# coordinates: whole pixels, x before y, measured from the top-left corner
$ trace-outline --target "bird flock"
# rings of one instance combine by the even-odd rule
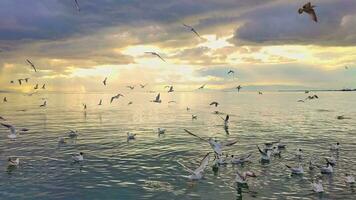
[[[203,179],[205,170],[211,165],[214,172],[218,171],[221,166],[234,165],[242,165],[246,163],[251,163],[252,153],[244,155],[232,155],[225,151],[226,147],[232,146],[238,142],[238,140],[225,141],[221,141],[211,138],[204,138],[184,128],[186,133],[204,142],[210,146],[212,151],[205,154],[197,168],[191,169],[180,161],[176,163],[189,173],[186,178],[195,181]],[[307,165],[309,170],[314,170],[319,169],[321,174],[332,174],[337,164],[337,160],[332,156],[324,158],[325,165],[315,163],[315,159],[310,159],[308,163],[303,163],[304,151],[299,147],[295,152],[295,158],[298,164],[294,166],[285,163],[285,168],[289,170],[292,175],[303,175],[306,171],[303,166]],[[256,151],[260,156],[260,163],[266,163],[273,162],[274,157],[282,158],[283,150],[288,146],[280,141],[269,142],[263,143],[264,147],[256,146]],[[258,175],[250,170],[244,171],[236,171],[236,176],[234,180],[240,188],[248,186],[248,178],[258,178]],[[9,130],[7,137],[11,140],[15,140],[18,135],[30,131],[26,128],[16,128],[15,126],[5,122],[6,118],[0,116],[1,125]],[[315,10],[315,6],[309,2],[299,8],[298,13],[301,14],[305,13],[309,15],[313,21],[318,22],[317,16]],[[311,177],[311,190],[317,193],[323,193],[324,189],[321,177]],[[64,137],[58,137],[58,144],[62,145],[66,144],[66,138],[76,138],[80,136],[77,130],[69,130]],[[8,167],[16,167],[20,165],[20,161],[19,157],[11,156],[8,159]],[[84,161],[84,152],[72,153],[72,158],[73,162],[79,163]],[[30,96],[36,93],[38,89],[46,90],[46,83],[36,83],[33,88],[34,92],[26,94]],[[228,114],[225,118],[221,117],[223,121],[223,127],[226,133],[229,134],[229,122],[230,116]],[[189,25],[182,23],[182,25],[200,39],[203,39],[196,29]],[[350,172],[345,175],[345,183],[350,184],[355,184],[355,178]],[[159,53],[152,51],[148,51],[143,53],[159,58],[162,62],[167,62]],[[126,96],[121,93],[117,93],[110,98],[109,102],[112,103]],[[340,143],[330,145],[330,150],[338,153],[342,151]],[[36,74],[39,70],[36,66],[30,59],[26,59],[26,62]],[[161,95],[159,92],[150,102],[159,104],[162,103]],[[31,78],[26,77],[17,79],[19,85],[28,84]],[[315,94],[302,99],[297,102],[304,102],[307,100],[314,100],[320,98]],[[134,140],[137,136],[135,133],[127,132],[127,141]],[[175,90],[173,85],[168,85],[163,88],[168,89],[166,93],[173,93]],[[156,133],[160,136],[166,133],[166,129],[162,128],[158,128]],[[81,9],[78,0],[74,0],[76,10],[80,13]],[[220,104],[216,100],[208,104],[217,108]],[[101,82],[106,87],[109,83],[108,76]],[[38,106],[45,109],[48,100],[44,99],[43,103]],[[235,76],[235,70],[229,70],[227,73],[228,76]],[[135,89],[136,85],[128,85],[127,88],[131,90]],[[207,84],[203,84],[196,90],[201,90],[205,88]],[[145,88],[148,84],[140,84],[136,87]],[[199,116],[192,114],[192,120],[196,120]],[[243,86],[239,85],[235,89],[239,92]],[[3,97],[3,103],[7,103],[9,98]],[[336,117],[338,119],[347,119],[344,115]],[[100,99],[97,105],[103,105],[104,101]],[[83,103],[83,109],[87,110],[87,104]],[[11,80],[10,83],[15,85],[15,80]],[[216,110],[214,114],[223,114]],[[257,94],[261,95],[263,94],[260,90]],[[168,101],[168,103],[177,103],[174,101]],[[131,100],[128,105],[134,104]],[[185,110],[190,111],[189,106]],[[344,69],[349,69],[346,65]],[[309,90],[304,93],[309,93]]]

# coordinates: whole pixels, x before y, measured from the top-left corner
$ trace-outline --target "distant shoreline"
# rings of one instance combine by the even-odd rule
[[[312,92],[356,92],[356,89],[341,89],[337,90],[327,89],[316,89],[314,90],[278,90],[278,92],[307,92],[305,91]]]

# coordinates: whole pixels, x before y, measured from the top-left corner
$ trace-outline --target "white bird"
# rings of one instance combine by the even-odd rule
[[[77,136],[79,135],[77,130],[69,130],[68,134],[67,132],[68,137],[73,138],[79,137]]]
[[[8,160],[8,165],[11,166],[18,166],[20,162],[19,158],[15,158],[9,157]]]
[[[281,156],[281,152],[278,148],[277,146],[274,146],[272,150],[272,155],[275,156],[279,156],[280,157]]]
[[[134,140],[136,136],[137,135],[129,132],[127,132],[127,141],[132,140]]]
[[[83,154],[84,156],[83,152],[79,152],[81,153],[72,154],[72,158],[74,162],[80,162],[84,160]]]
[[[327,157],[325,158],[327,162],[331,164],[332,166],[336,166],[335,165],[337,161],[335,157],[331,156],[332,157]]]
[[[154,100],[151,102],[157,103],[161,103],[162,102],[160,98],[160,93],[158,93],[158,94],[155,99],[156,100]]]
[[[119,94],[116,95],[112,97],[111,98],[110,102],[111,104],[114,100],[115,99],[119,99],[120,96],[124,97],[124,95],[123,95],[119,93]]]
[[[185,129],[184,130],[184,131],[193,136],[199,138],[199,139],[209,143],[209,144],[213,150],[217,155],[218,156],[222,156],[222,150],[224,147],[231,146],[237,143],[237,140],[231,141],[220,142],[216,140],[211,138],[207,139],[202,138],[199,136]]]
[[[257,144],[257,146],[259,151],[261,155],[261,161],[268,161],[266,162],[270,161],[271,155],[271,150],[267,149],[266,149],[262,151],[259,147]]]
[[[167,129],[162,128],[158,128],[158,133],[159,135],[164,134],[165,134],[166,130]]]
[[[322,167],[320,167],[320,170],[322,174],[329,174],[333,173],[333,169],[332,165],[328,162],[327,161],[327,165]]]
[[[230,159],[231,164],[242,164],[246,162],[249,162],[252,154],[249,154],[245,156],[238,157],[234,155],[231,155],[231,161]]]
[[[289,168],[292,174],[297,174],[297,175],[305,173],[304,172],[302,165],[300,165],[297,167],[292,167],[288,165],[285,166],[288,168]]]
[[[201,161],[199,167],[194,170],[192,170],[187,167],[178,161],[176,162],[179,164],[188,172],[192,175],[186,176],[184,176],[191,180],[198,180],[202,178],[205,170],[207,167],[209,163],[210,157],[210,153],[207,153]]]
[[[324,192],[323,186],[322,184],[322,180],[318,180],[316,183],[315,180],[312,184],[312,190],[317,193],[321,193]]]
[[[337,144],[332,144],[330,148],[330,150],[336,151],[340,149],[340,147],[341,147],[339,142],[335,143]]]
[[[158,53],[154,52],[146,52],[144,53],[150,54],[156,56],[163,61],[166,62]]]
[[[247,184],[247,178],[250,177],[258,177],[255,174],[255,173],[248,171],[242,173],[242,174],[237,171],[236,173],[235,182],[239,184]]]
[[[355,177],[353,175],[349,174],[346,173],[345,176],[345,182],[349,184],[351,184],[355,183]]]
[[[201,39],[202,39],[202,38],[196,30],[191,26],[187,25],[183,23],[183,27],[184,26],[194,33],[195,35]]]
[[[1,125],[9,129],[10,130],[10,134],[6,136],[10,139],[15,139],[17,137],[17,133],[16,128],[12,125],[8,124],[0,123]],[[23,129],[20,129],[20,131],[25,132],[29,130],[25,128],[21,128]]]

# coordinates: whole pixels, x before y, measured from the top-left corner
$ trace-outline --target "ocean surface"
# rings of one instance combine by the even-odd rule
[[[149,101],[155,98],[155,93],[130,92],[110,105],[109,101],[112,94],[90,93],[86,94],[35,94],[31,96],[20,94],[0,94],[1,99],[7,95],[8,103],[0,103],[0,115],[16,127],[31,129],[26,133],[22,134],[14,141],[7,138],[8,130],[0,126],[0,199],[64,199],[68,200],[149,199],[163,200],[172,199],[310,199],[356,199],[356,188],[346,185],[344,181],[345,173],[356,173],[356,92],[318,92],[319,99],[312,100],[302,103],[296,101],[305,98],[308,94],[300,93],[266,92],[262,95],[252,92],[187,92],[161,93],[162,103],[156,104]],[[252,153],[252,162],[244,165],[220,167],[218,174],[212,171],[212,160],[202,180],[193,182],[186,179],[183,175],[190,175],[176,161],[195,169],[206,153],[211,151],[210,145],[186,133],[182,129],[187,129],[204,138],[214,137],[221,141],[238,139],[238,143],[224,150],[230,154],[243,154]],[[263,147],[264,142],[279,140],[287,145],[280,158],[273,158],[269,164],[262,164],[256,145]],[[325,156],[334,156],[338,159],[333,175],[321,175],[319,170],[309,171],[307,165],[312,156],[318,164],[325,165]],[[284,164],[297,165],[294,153],[298,147],[305,151],[302,162],[306,173],[302,176],[292,176]],[[250,170],[256,173],[257,177],[248,179],[249,189],[238,189],[234,182],[236,170],[243,171]],[[325,194],[312,194],[310,181],[319,176],[323,178]],[[58,138],[66,135],[69,129],[78,130],[80,136],[75,140],[67,140],[67,144],[58,146]],[[224,132],[222,119],[225,115],[214,114],[215,110],[230,115],[229,135]],[[20,158],[20,166],[8,170],[7,157],[16,156]],[[73,163],[70,154],[84,152],[85,161],[79,164]],[[342,147],[338,154],[329,150],[330,144],[340,142]],[[137,133],[136,140],[127,142],[126,132]],[[156,130],[160,127],[167,129],[165,135],[159,137]],[[38,108],[43,102],[42,98],[47,98],[47,108]],[[216,108],[208,105],[213,101],[218,101],[221,105]],[[339,114],[352,118],[341,120],[335,119]],[[103,99],[103,106],[97,106],[99,99]],[[191,114],[198,115],[197,120],[192,120]],[[83,103],[87,104],[87,110],[83,111]],[[130,100],[133,104],[127,105]]]

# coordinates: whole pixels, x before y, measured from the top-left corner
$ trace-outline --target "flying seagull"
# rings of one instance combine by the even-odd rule
[[[98,104],[98,105],[102,105],[102,100],[101,98]]]
[[[169,87],[168,93],[173,92],[174,92],[173,86],[167,86],[165,87]]]
[[[194,170],[190,169],[178,161],[176,162],[180,165],[188,172],[190,173],[190,175],[185,177],[191,180],[198,180],[202,178],[203,178],[203,174],[205,170],[208,166],[210,158],[210,153],[207,153],[201,161],[199,167]]]
[[[33,88],[36,90],[38,89],[38,84],[35,84],[37,85]]]
[[[18,79],[19,85],[22,85],[22,81],[25,79]]]
[[[239,85],[235,88],[238,90],[238,93],[242,87]]]
[[[157,96],[156,96],[155,100],[151,101],[157,103],[161,103],[160,94],[159,92]]]
[[[31,65],[31,67],[35,70],[33,71],[37,72],[37,70],[34,64],[28,59],[26,59],[27,63]]]
[[[45,100],[42,105],[39,106],[42,107],[46,107],[46,103],[47,104]]]
[[[203,88],[207,85],[205,84],[204,84],[197,89],[205,89]]]
[[[4,97],[3,100],[3,102],[7,102],[7,97]]]
[[[112,103],[114,99],[119,99],[120,96],[124,97],[124,95],[123,95],[119,93],[120,94],[114,95],[116,96],[111,97],[110,103]]]
[[[227,74],[234,74],[235,72],[233,70],[229,70]]]
[[[107,78],[106,76],[104,80],[103,79],[103,83],[106,87]]]
[[[134,86],[126,86],[126,87],[131,89],[132,90],[136,87]]]
[[[148,84],[146,84],[142,85],[144,84],[140,84],[140,87],[143,88]]]
[[[80,12],[80,7],[78,1],[79,0],[74,0],[75,5],[78,12]]]
[[[17,136],[16,128],[12,125],[3,123],[0,123],[1,125],[9,129],[10,131],[10,135],[9,133],[8,138],[13,139],[15,139]],[[26,128],[25,128],[20,129],[21,132],[25,132],[30,130]]]
[[[83,105],[83,109],[86,110],[87,109],[87,105],[85,104],[81,104]]]
[[[208,105],[214,105],[216,108],[219,104],[219,103],[215,101],[213,102],[212,102]]]
[[[184,26],[194,33],[195,35],[201,39],[202,39],[202,38],[198,32],[191,26],[187,25],[183,23],[183,27]]]
[[[156,56],[162,60],[162,61],[166,62],[158,53],[154,52],[146,52],[144,53],[150,54]]]
[[[305,4],[305,6],[304,4],[302,8],[299,8],[298,13],[301,14],[304,12],[310,15],[311,16],[313,21],[317,22],[317,17],[314,9],[315,7],[315,5],[311,5],[311,3],[309,2]]]
[[[42,89],[47,89],[45,88],[46,84],[43,84]]]
[[[237,140],[232,141],[220,142],[211,138],[207,139],[205,139],[191,132],[186,129],[184,129],[184,131],[191,135],[200,139],[201,140],[208,142],[215,153],[219,156],[223,155],[222,154],[222,148],[224,147],[231,146],[237,143]]]

